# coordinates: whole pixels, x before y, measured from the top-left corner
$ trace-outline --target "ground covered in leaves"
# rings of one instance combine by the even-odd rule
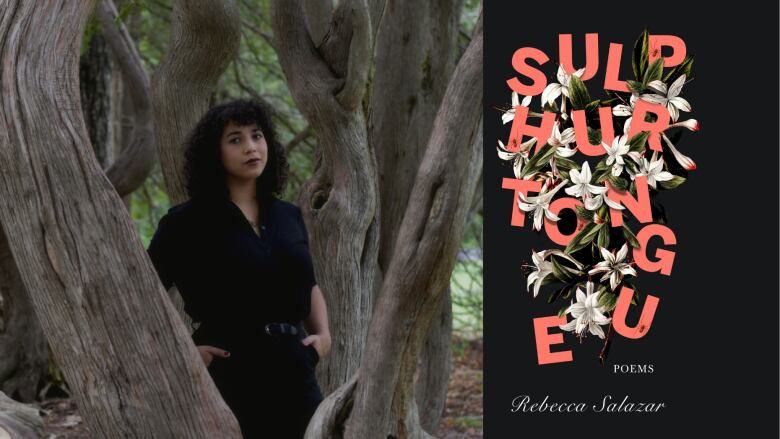
[[[453,342],[453,364],[444,416],[435,436],[442,439],[469,439],[482,438],[483,381],[482,376],[482,340],[469,341],[455,338]],[[53,398],[37,404],[44,412],[45,433],[43,439],[88,439],[92,438],[85,426],[73,400],[68,398]]]

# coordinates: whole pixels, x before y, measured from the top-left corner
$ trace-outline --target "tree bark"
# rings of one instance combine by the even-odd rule
[[[41,437],[43,433],[43,422],[38,409],[15,401],[7,396],[2,392],[0,392],[0,439],[37,439]]]
[[[154,135],[149,80],[134,42],[123,23],[117,25],[114,21],[117,16],[116,8],[111,0],[103,0],[98,4],[96,13],[102,25],[104,36],[122,73],[122,77],[130,91],[129,96],[132,107],[132,123],[127,143],[122,143],[121,152],[108,166],[103,165],[107,176],[121,197],[127,196],[141,186],[151,171],[157,158],[154,143]]]
[[[48,369],[48,345],[20,276],[19,270],[12,257],[4,232],[0,229],[0,316],[2,316],[0,326],[0,390],[10,397],[23,402],[32,402],[37,398],[38,388]]]
[[[447,0],[435,2],[400,2],[384,10],[376,37],[374,78],[371,83],[371,107],[369,123],[369,141],[376,151],[378,167],[381,208],[379,261],[382,272],[387,271],[418,167],[430,136],[431,128],[456,62],[459,19],[463,4],[463,0]],[[440,318],[434,319],[428,338],[424,346],[422,369],[417,389],[421,423],[432,431],[439,421],[445,404],[451,358],[451,309],[442,308]]]
[[[188,133],[207,110],[209,105],[209,99],[220,77],[238,52],[240,38],[238,9],[235,0],[216,2],[208,0],[173,0],[173,6],[170,42],[165,55],[153,74],[151,83],[156,145],[171,205],[178,204],[187,200],[183,170],[184,156],[183,143]]]
[[[452,310],[451,289],[447,288],[439,308],[432,321],[421,352],[415,385],[416,401],[419,412],[420,424],[423,430],[430,432],[436,431],[444,411],[446,402],[452,363]]]
[[[0,79],[4,91],[0,105],[0,162],[6,164],[0,178],[0,220],[25,286],[58,363],[76,397],[89,428],[98,437],[210,438],[215,437],[240,437],[239,426],[214,385],[181,320],[171,306],[120,199],[93,156],[79,104],[78,57],[81,36],[93,3],[49,0],[44,3],[0,0],[0,58],[3,64]]]
[[[482,83],[482,22],[480,18],[470,45],[459,62],[436,117],[428,144],[417,174],[409,203],[406,208],[393,256],[378,298],[377,309],[383,310],[372,318],[361,368],[361,376],[355,388],[354,406],[346,425],[345,438],[382,437],[428,437],[420,427],[414,393],[414,376],[423,342],[449,280],[463,233],[482,161],[481,145],[474,140],[480,137],[482,88],[474,85]]]
[[[320,46],[316,48],[305,25],[303,7],[299,1],[272,1],[272,23],[278,55],[295,102],[310,124],[317,140],[318,148],[314,175],[302,188],[299,201],[311,238],[311,249],[318,281],[326,298],[333,342],[331,353],[318,366],[318,380],[326,395],[343,384],[355,373],[360,361],[372,307],[371,297],[378,281],[377,257],[378,235],[376,161],[368,137],[362,100],[366,89],[367,75],[371,60],[370,20],[365,0],[342,0],[333,12],[329,32]]]
[[[113,160],[114,140],[113,127],[110,123],[112,106],[111,85],[113,68],[107,44],[102,34],[97,33],[90,38],[88,52],[80,57],[80,88],[82,108],[90,139],[96,157],[101,166],[105,169]]]

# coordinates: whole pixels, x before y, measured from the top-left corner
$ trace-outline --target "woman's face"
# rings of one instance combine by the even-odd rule
[[[261,175],[267,163],[268,157],[268,151],[265,137],[256,123],[240,127],[231,121],[226,125],[220,142],[221,148],[221,158],[228,175],[236,179],[255,179]]]

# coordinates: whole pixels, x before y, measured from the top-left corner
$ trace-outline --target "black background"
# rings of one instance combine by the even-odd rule
[[[695,433],[697,437],[740,433],[752,438],[778,438],[778,63],[778,4],[741,1],[729,4],[632,2],[491,2],[485,4],[485,143],[484,230],[485,344],[484,352],[485,410],[484,432],[487,439],[531,436],[542,432],[557,436],[574,433],[583,438],[654,437],[663,434]],[[496,156],[497,139],[507,143],[511,123],[502,126],[499,109],[509,106],[511,91],[505,81],[516,76],[528,84],[510,65],[515,49],[530,46],[544,51],[551,60],[540,68],[553,81],[558,59],[558,34],[573,34],[574,67],[583,67],[585,33],[599,33],[599,73],[585,83],[593,97],[604,97],[603,82],[609,42],[623,44],[620,79],[634,79],[630,63],[633,44],[644,28],[654,35],[677,35],[685,41],[688,53],[695,56],[692,78],[680,94],[692,104],[692,113],[681,113],[680,119],[697,118],[702,129],[696,133],[686,132],[676,146],[699,166],[682,186],[653,198],[666,208],[669,226],[678,238],[671,277],[638,270],[637,289],[661,299],[648,335],[636,341],[614,336],[606,368],[597,359],[603,341],[591,335],[581,345],[571,333],[564,334],[564,345],[553,345],[552,351],[573,350],[574,362],[538,366],[532,318],[554,315],[565,303],[547,304],[548,286],[533,301],[519,264],[530,261],[531,249],[559,248],[545,234],[532,231],[530,216],[522,229],[510,226],[513,191],[501,189],[501,178],[513,176],[511,168]],[[586,402],[600,406],[604,395],[611,394],[618,402],[627,394],[633,401],[664,402],[667,406],[658,413],[511,413],[512,398],[526,394],[534,401]],[[654,364],[653,374],[613,374],[612,364]],[[634,324],[640,309],[632,306],[627,322]],[[535,96],[530,108],[539,110],[540,96]],[[588,158],[592,166],[601,158]]]

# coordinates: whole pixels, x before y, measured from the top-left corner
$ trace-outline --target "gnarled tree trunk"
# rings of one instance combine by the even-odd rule
[[[43,421],[38,410],[34,407],[28,406],[13,400],[0,391],[0,439],[39,439],[43,433]]]
[[[92,433],[99,437],[157,437],[162,438],[199,437],[240,437],[238,425],[216,389],[186,329],[167,298],[121,200],[102,171],[91,150],[79,104],[78,55],[84,25],[92,7],[92,2],[55,1],[29,2],[2,0],[0,4],[0,82],[4,91],[0,105],[0,161],[5,165],[0,178],[0,220],[25,286],[58,363],[68,381]]]
[[[349,326],[363,328],[366,314],[356,315],[350,308],[364,312],[363,303],[374,295],[376,284],[349,282],[359,275],[372,280],[368,269],[386,268],[370,326],[364,351],[354,348],[361,365],[349,378],[328,376],[331,387],[338,377],[345,383],[326,398],[309,426],[307,437],[414,437],[425,437],[419,418],[414,387],[420,355],[431,324],[440,311],[475,190],[481,166],[481,115],[482,44],[481,21],[470,46],[438,100],[430,69],[440,68],[439,75],[447,75],[446,65],[435,64],[426,52],[405,54],[398,46],[412,39],[412,29],[405,27],[419,9],[419,4],[410,2],[373,2],[341,1],[332,15],[331,29],[317,47],[306,29],[301,3],[277,1],[273,3],[273,24],[277,51],[295,101],[311,124],[320,145],[317,169],[301,198],[311,233],[315,257],[323,266],[318,268],[330,309],[334,308],[334,361],[344,362],[346,355],[340,343],[354,341],[337,332]],[[346,251],[362,250],[360,262],[376,255],[379,265],[355,265],[356,258],[338,260]],[[365,206],[397,188],[402,194],[388,194],[389,228],[385,237],[385,202],[369,210]],[[364,95],[363,72],[377,57],[371,95]],[[377,53],[367,55],[363,45],[377,29]],[[385,25],[370,22],[369,16],[388,21],[386,45],[379,40]],[[454,39],[442,44],[435,35],[428,48],[454,47]],[[343,96],[357,90],[350,102],[360,99],[362,107],[347,106]],[[364,107],[371,109],[367,127],[360,125]],[[377,167],[365,156],[376,151],[381,158]],[[383,251],[373,242],[381,224]],[[386,188],[373,184],[380,176],[384,171]],[[414,186],[394,180],[405,173]],[[436,6],[430,6],[431,22],[437,21]],[[413,143],[408,158],[403,157],[408,143]],[[416,170],[392,169],[392,164]],[[424,119],[436,115],[432,126]],[[401,26],[398,39],[393,25]],[[401,72],[379,73],[382,68]],[[418,44],[428,41],[418,34]]]
[[[370,22],[365,0],[342,0],[333,12],[329,31],[318,48],[307,30],[303,7],[300,1],[276,1],[272,3],[272,22],[279,59],[298,107],[313,128],[319,149],[314,176],[304,185],[299,200],[311,238],[311,249],[318,281],[326,298],[333,342],[331,353],[319,364],[318,379],[324,392],[329,393],[347,381],[359,365],[372,308],[371,299],[379,276],[377,258],[379,236],[376,162],[368,137],[364,108],[361,104],[366,90],[367,75],[371,60]]]
[[[417,171],[431,132],[431,128],[457,59],[456,43],[463,0],[445,0],[433,2],[400,2],[385,9],[377,28],[374,56],[374,74],[371,83],[371,109],[369,121],[369,141],[377,155],[381,207],[379,263],[383,273],[388,270],[402,218],[409,200]],[[434,430],[440,419],[445,404],[451,360],[451,304],[441,308],[440,315],[434,320],[423,351],[418,385],[418,400],[421,422],[427,429]]]
[[[177,204],[187,200],[183,170],[184,158],[183,140],[208,108],[210,97],[220,77],[237,53],[240,41],[238,9],[234,0],[215,2],[208,0],[174,0],[171,27],[171,38],[165,55],[153,73],[151,82],[152,98],[156,143],[162,169],[171,204]]]

